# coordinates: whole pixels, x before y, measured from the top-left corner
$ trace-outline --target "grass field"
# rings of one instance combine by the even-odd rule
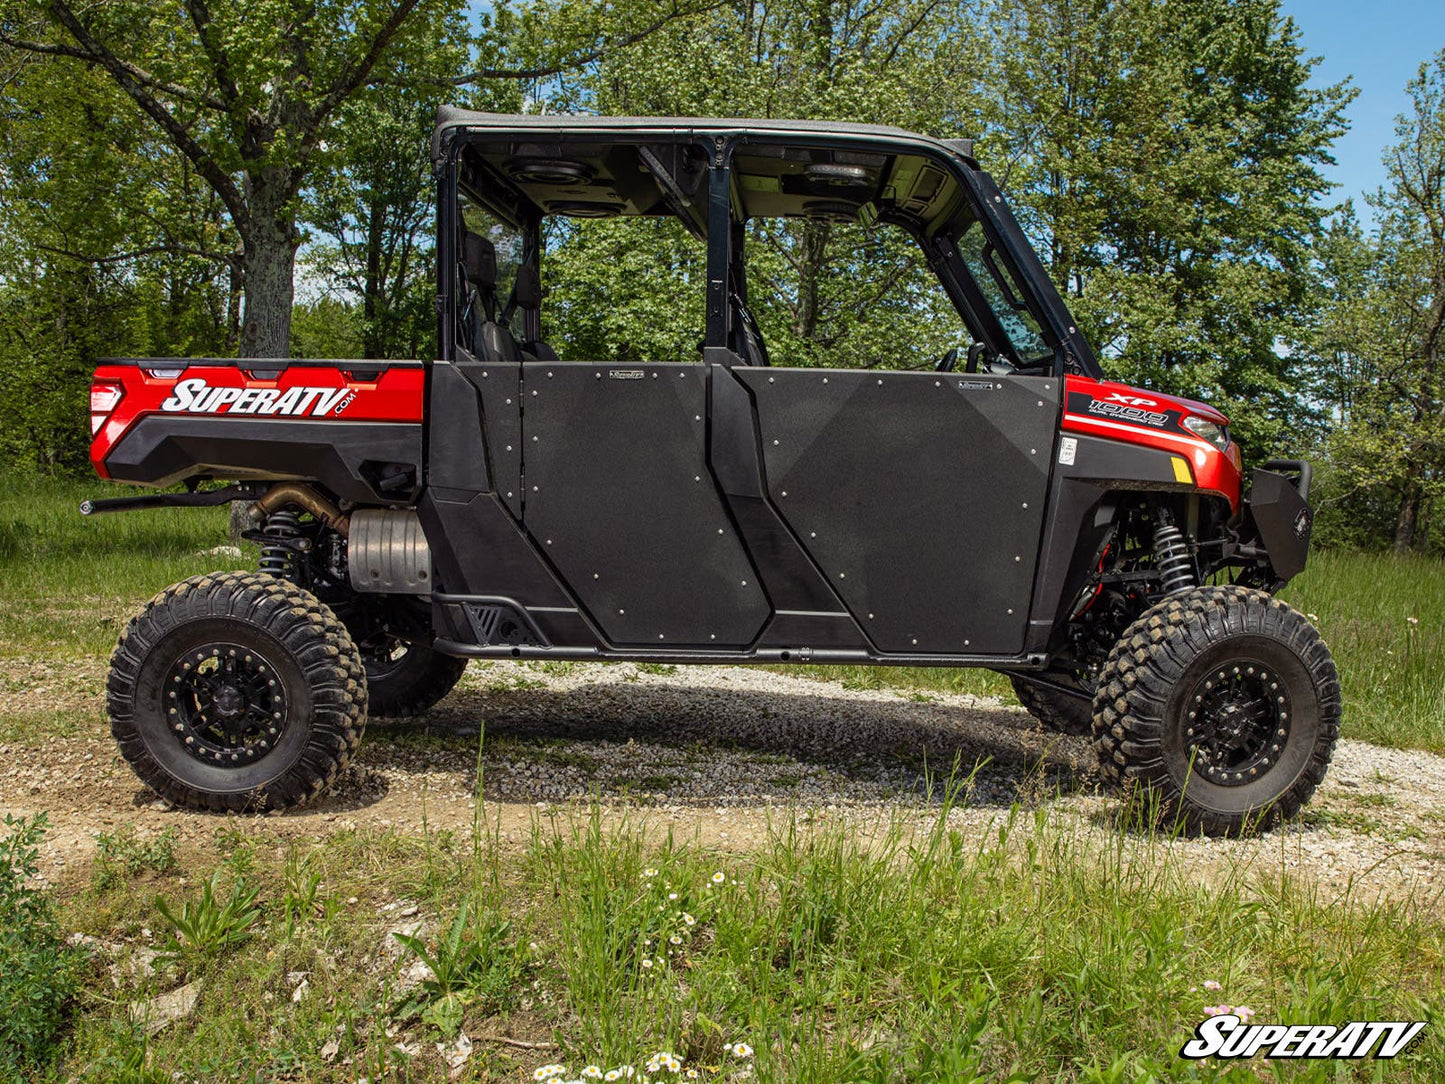
[[[253,559],[204,552],[226,542],[223,510],[150,511],[82,518],[75,511],[81,498],[120,487],[38,480],[23,482],[0,499],[0,598],[4,599],[8,618],[0,635],[0,653],[22,655],[41,651],[73,656],[107,654],[124,621],[143,599],[177,579],[202,571],[244,566]],[[1345,736],[1387,745],[1445,752],[1445,563],[1427,559],[1321,551],[1312,555],[1307,571],[1287,588],[1283,597],[1313,617],[1333,650],[1345,691]],[[987,671],[869,667],[804,667],[796,669],[859,687],[893,686],[1010,696],[1007,680]]]
[[[69,896],[64,922],[126,944],[114,983],[97,968],[47,1079],[128,1082],[173,1080],[416,1081],[442,1079],[459,1029],[476,1040],[463,1079],[526,1082],[544,1064],[617,1069],[668,1051],[682,1061],[684,1073],[652,1072],[652,1080],[709,1079],[831,1083],[1037,1081],[1445,1080],[1445,1038],[1433,1029],[1399,1061],[1340,1068],[1318,1064],[1186,1062],[1175,1054],[1209,1007],[1248,1008],[1260,1021],[1434,1020],[1444,973],[1440,917],[1407,902],[1364,907],[1284,882],[1262,885],[1229,868],[1207,886],[1181,878],[1160,840],[1123,833],[1114,847],[1087,846],[1040,815],[1017,814],[988,837],[967,842],[940,819],[932,831],[885,827],[875,839],[836,825],[809,831],[780,826],[754,854],[721,854],[686,840],[640,836],[631,822],[578,812],[539,819],[531,841],[505,852],[483,824],[475,847],[455,836],[337,833],[310,846],[275,847],[254,832],[218,827],[214,846],[180,863],[154,843],[126,869],[126,844],[110,847],[111,872]],[[200,982],[193,1018],[150,1039],[126,1007],[184,982]],[[209,938],[165,916],[203,913],[199,882],[215,871],[217,900],[246,900],[227,920],[212,914]],[[396,977],[414,958],[387,931],[416,925],[436,978],[407,991]],[[131,968],[149,946],[168,947],[171,959]],[[215,933],[247,922],[226,945]],[[499,1034],[529,1046],[486,1042]]]

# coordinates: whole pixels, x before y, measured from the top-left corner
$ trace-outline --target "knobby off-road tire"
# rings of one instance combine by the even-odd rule
[[[1104,775],[1130,796],[1157,810],[1160,825],[1208,835],[1230,835],[1266,829],[1297,813],[1325,776],[1339,732],[1341,705],[1338,675],[1329,650],[1315,628],[1296,610],[1264,593],[1233,586],[1204,587],[1168,599],[1147,611],[1130,627],[1108,657],[1094,701],[1094,739]]]
[[[113,654],[107,685],[110,725],[122,753],[143,782],[172,804],[200,810],[278,809],[299,805],[319,795],[332,783],[360,743],[366,720],[367,695],[363,664],[349,633],[326,605],[295,585],[265,574],[221,572],[194,577],[170,587],[153,598],[124,631]]]
[[[417,715],[425,712],[443,699],[459,681],[466,669],[467,660],[436,652],[430,645],[413,641],[403,643],[404,652],[390,656],[381,652],[362,652],[369,694],[369,710],[372,717],[384,716],[397,717]]]
[[[1017,697],[1023,707],[1048,730],[1074,735],[1087,735],[1092,733],[1093,723],[1093,708],[1090,700],[1068,696],[1064,694],[1017,677],[1011,677],[1011,682]]]

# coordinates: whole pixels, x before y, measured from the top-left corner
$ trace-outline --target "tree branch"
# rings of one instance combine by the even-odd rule
[[[222,99],[228,111],[234,107],[240,96],[239,90],[230,73],[228,58],[216,43],[210,32],[211,16],[203,0],[187,0],[186,7],[196,31],[203,50],[210,61]]]
[[[129,252],[105,256],[96,256],[35,242],[33,246],[41,251],[65,257],[84,264],[105,265],[127,262],[148,255],[165,254],[194,256],[208,261],[230,265],[238,260],[237,253],[217,253],[182,245],[160,244],[149,246]]]
[[[418,4],[420,0],[400,0],[391,15],[377,32],[363,56],[355,63],[347,66],[312,112],[313,127],[318,131],[326,117],[355,90],[367,83],[372,72],[388,45]]]
[[[64,0],[51,0],[49,7],[56,18],[70,33],[91,61],[106,69],[120,87],[149,116],[157,123],[220,196],[238,229],[244,232],[250,222],[246,202],[232,178],[198,142],[165,106],[156,100],[113,52],[94,37]]]
[[[468,74],[449,78],[428,78],[400,80],[382,77],[367,81],[369,85],[415,86],[420,85],[445,88],[466,86],[489,79],[529,80],[546,78],[566,73],[594,62],[613,50],[625,48],[644,39],[676,19],[705,13],[722,6],[725,0],[712,0],[705,5],[684,11],[676,7],[641,29],[613,40],[606,41],[580,54],[554,64],[529,68],[484,68]]]
[[[117,63],[142,86],[150,90],[154,90],[188,103],[220,111],[225,111],[225,103],[208,95],[200,94],[188,88],[160,80],[135,64],[117,58]],[[102,63],[97,57],[83,49],[57,44],[47,43],[18,38],[0,32],[0,43],[28,53],[70,58],[91,64]]]

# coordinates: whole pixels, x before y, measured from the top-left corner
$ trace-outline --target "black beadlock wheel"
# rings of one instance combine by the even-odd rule
[[[1087,735],[1093,732],[1093,709],[1090,699],[1074,697],[1012,675],[1010,679],[1016,695],[1022,706],[1047,729],[1071,735]]]
[[[1129,627],[1108,658],[1094,702],[1094,742],[1105,778],[1157,806],[1161,823],[1208,835],[1233,835],[1270,828],[1299,811],[1325,776],[1338,737],[1341,713],[1339,678],[1326,643],[1302,614],[1265,593],[1234,586],[1203,587],[1168,599],[1150,609]]]
[[[447,695],[465,672],[468,660],[438,653],[428,644],[402,640],[382,634],[362,644],[360,650],[368,685],[371,716],[403,717],[424,713]]]
[[[172,804],[203,810],[281,809],[307,802],[328,788],[360,743],[366,719],[367,695],[362,659],[344,626],[322,602],[289,582],[259,573],[215,573],[191,578],[160,592],[125,629],[111,658],[107,701],[112,730],[121,752],[143,782]]]

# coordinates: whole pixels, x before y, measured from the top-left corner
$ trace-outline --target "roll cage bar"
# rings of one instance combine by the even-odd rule
[[[961,185],[967,206],[930,230],[915,216],[884,208],[876,221],[899,226],[912,236],[971,333],[992,357],[1009,358],[1014,352],[1010,340],[947,230],[966,212],[983,229],[992,253],[1001,258],[1053,352],[1051,373],[1076,372],[1099,379],[1103,376],[1095,355],[990,175],[970,156],[941,141],[899,129],[841,123],[668,119],[506,116],[443,108],[431,145],[437,189],[437,306],[441,357],[456,357],[459,216],[457,205],[461,193],[524,233],[523,262],[540,260],[543,210],[497,170],[463,160],[463,150],[473,142],[513,138],[559,150],[573,143],[609,141],[636,147],[655,178],[666,210],[707,247],[704,359],[733,364],[734,294],[746,304],[745,219],[734,181],[733,159],[740,148],[778,146],[921,156]],[[662,143],[691,144],[707,154],[707,175],[697,193],[689,197],[650,148]],[[540,318],[535,311],[525,313],[527,338],[540,339]],[[1001,279],[996,280],[1006,296],[1014,291]]]

